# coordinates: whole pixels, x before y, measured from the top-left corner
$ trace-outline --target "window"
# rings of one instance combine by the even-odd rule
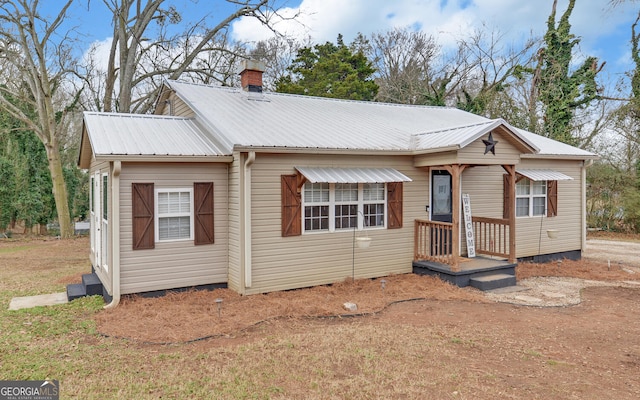
[[[364,223],[366,227],[384,227],[385,215],[385,185],[381,183],[369,184],[363,184],[363,207]]]
[[[108,175],[104,173],[103,178],[102,196],[102,201],[103,219],[106,220],[108,219],[108,206],[107,208],[108,200]]]
[[[156,216],[157,220],[156,229],[156,236],[158,241],[189,240],[193,238],[192,188],[191,189],[160,189],[156,190]]]
[[[532,181],[526,177],[516,183],[516,216],[520,217],[541,216],[546,214],[547,196],[547,181]]]
[[[329,184],[323,183],[310,183],[305,184],[304,193],[304,202],[308,204],[304,206],[304,226],[306,231],[329,230]]]
[[[303,192],[304,232],[347,230],[356,228],[363,229],[378,227],[384,228],[386,219],[386,192],[384,183],[367,184],[347,183],[349,184],[305,183]],[[358,214],[363,215],[363,219],[359,221]]]

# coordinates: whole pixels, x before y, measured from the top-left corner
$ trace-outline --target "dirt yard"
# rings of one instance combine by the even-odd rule
[[[626,399],[640,398],[640,299],[638,250],[632,249],[635,259],[613,258],[615,245],[605,242],[591,248],[583,261],[523,265],[519,272],[519,280],[562,277],[603,282],[614,286],[588,286],[581,291],[579,304],[566,307],[535,307],[502,303],[472,288],[456,288],[435,279],[410,275],[387,276],[384,291],[379,279],[337,283],[330,286],[243,297],[226,290],[175,293],[161,298],[126,297],[115,311],[101,311],[94,316],[100,335],[144,347],[171,344],[195,355],[213,348],[236,348],[274,340],[291,342],[296,356],[305,358],[304,364],[292,368],[314,374],[313,363],[333,360],[335,381],[356,376],[363,367],[359,357],[345,361],[343,351],[356,342],[388,363],[378,366],[380,374],[393,375],[400,372],[394,360],[402,361],[402,379],[406,387],[383,386],[380,393],[404,393],[403,398],[416,398],[413,384],[427,385],[424,398],[532,398]],[[77,250],[81,244],[77,241],[44,243],[29,254],[46,254],[49,263]],[[305,398],[299,382],[282,375],[299,373],[281,371],[281,367],[273,367],[283,394],[273,398]],[[7,244],[0,241],[0,263],[10,267],[12,261],[35,269],[52,267],[45,262],[37,266],[38,258],[13,260],[3,256],[2,250]],[[349,313],[341,306],[348,301],[358,304],[357,313]],[[58,276],[58,282],[74,281],[78,275]],[[616,286],[626,280],[628,288]],[[630,247],[623,247],[622,254],[628,254]],[[216,299],[222,299],[221,308],[217,307]],[[307,398],[331,398],[320,395]]]

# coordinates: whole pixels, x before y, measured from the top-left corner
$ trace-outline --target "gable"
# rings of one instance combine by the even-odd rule
[[[533,154],[535,151],[525,144],[506,129],[502,127],[498,127],[487,133],[482,135],[457,152],[457,162],[461,164],[500,165],[512,165],[520,163],[521,154]],[[489,144],[490,134],[493,141],[493,153]]]

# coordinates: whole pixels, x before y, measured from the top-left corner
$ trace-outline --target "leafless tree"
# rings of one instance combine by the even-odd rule
[[[92,99],[99,110],[108,111],[145,113],[151,109],[162,78],[177,79],[185,74],[207,81],[217,81],[222,84],[229,84],[230,72],[236,58],[243,55],[243,50],[227,41],[227,32],[232,22],[242,17],[253,17],[269,27],[271,19],[278,14],[271,0],[225,0],[235,6],[235,10],[212,27],[208,27],[206,16],[178,34],[168,26],[181,22],[180,10],[168,5],[166,0],[102,0],[113,15],[113,39],[110,45],[108,62],[99,79],[101,85],[88,82],[101,96],[92,95]],[[95,69],[89,62],[88,70]],[[99,87],[104,85],[104,91]]]
[[[434,38],[420,31],[413,31],[406,28],[397,28],[388,32],[372,34],[370,56],[376,66],[378,78],[376,79],[379,89],[376,100],[395,103],[443,105],[444,97],[443,90],[449,83],[455,72],[444,68],[441,62],[441,49]]]
[[[68,0],[61,4],[60,12],[51,20],[45,20],[40,16],[38,0],[1,0],[0,5],[0,60],[4,66],[0,88],[0,106],[2,110],[23,123],[26,129],[33,131],[42,142],[46,150],[53,187],[53,191],[62,238],[73,234],[69,208],[67,191],[64,180],[60,150],[60,138],[66,134],[74,102],[63,94],[64,79],[74,68],[71,55],[71,38],[68,33],[61,32],[61,27],[66,17],[66,13],[73,0]]]

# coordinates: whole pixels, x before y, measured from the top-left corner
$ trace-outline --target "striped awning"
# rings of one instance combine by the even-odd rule
[[[393,168],[329,168],[307,167],[295,167],[309,182],[314,183],[377,183],[400,182],[410,182],[412,179]]]
[[[548,181],[569,180],[573,180],[573,178],[562,173],[557,171],[544,169],[525,169],[521,170],[517,170],[516,173],[525,177],[533,181]]]

